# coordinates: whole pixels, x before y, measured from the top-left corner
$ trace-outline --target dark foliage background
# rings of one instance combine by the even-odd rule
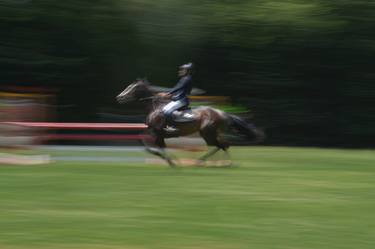
[[[150,81],[166,86],[172,86],[176,80],[176,66],[189,61],[196,62],[195,86],[206,90],[209,95],[229,95],[237,103],[247,106],[254,115],[254,121],[266,130],[269,144],[328,146],[373,147],[375,135],[374,97],[375,19],[375,3],[370,0],[334,0],[330,1],[284,0],[220,0],[157,0],[0,0],[0,85],[32,85],[58,88],[58,105],[74,105],[74,108],[59,110],[59,121],[95,121],[98,110],[102,107],[120,108],[114,101],[114,96],[135,78],[147,76]],[[122,106],[125,113],[127,107]]]

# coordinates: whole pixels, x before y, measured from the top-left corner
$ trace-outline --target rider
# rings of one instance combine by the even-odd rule
[[[168,124],[170,124],[174,117],[173,112],[184,107],[189,107],[189,102],[188,95],[190,94],[192,87],[192,74],[193,66],[192,62],[179,66],[178,76],[181,77],[177,84],[170,91],[166,93],[160,93],[161,96],[171,98],[171,102],[168,103],[162,110],[166,118]],[[171,132],[176,132],[177,130],[175,127],[167,126],[166,131]],[[193,118],[184,116],[180,121],[185,122],[189,122]]]

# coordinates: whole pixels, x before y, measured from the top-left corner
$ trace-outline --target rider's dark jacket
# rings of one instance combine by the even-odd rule
[[[188,101],[187,97],[190,93],[192,89],[192,77],[191,75],[187,75],[180,78],[180,79],[174,88],[173,88],[168,92],[172,95],[172,99],[173,101],[184,100]]]

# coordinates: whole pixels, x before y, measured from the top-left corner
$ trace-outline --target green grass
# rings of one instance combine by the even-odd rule
[[[228,168],[182,168],[172,169],[165,166],[137,164],[101,163],[57,163],[41,166],[0,166],[0,249],[48,248],[101,249],[187,248],[196,249],[238,249],[242,248],[267,249],[323,249],[375,249],[375,153],[371,151],[252,147],[232,149],[232,155],[238,167]]]

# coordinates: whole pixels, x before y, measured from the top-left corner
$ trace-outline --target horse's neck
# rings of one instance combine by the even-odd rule
[[[152,111],[155,111],[162,110],[162,108],[169,102],[164,101],[160,98],[157,97],[153,99],[152,104]]]
[[[147,88],[146,98],[150,101],[147,104],[148,113],[151,113],[157,111],[161,111],[164,106],[169,102],[167,101],[166,101],[162,98],[158,96],[156,92],[151,89],[153,88]]]

